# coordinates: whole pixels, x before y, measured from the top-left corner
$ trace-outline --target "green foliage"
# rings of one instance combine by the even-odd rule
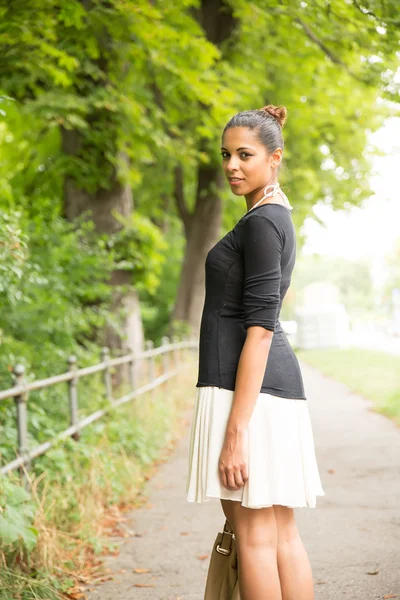
[[[23,207],[26,213],[33,216],[39,213],[50,219],[59,213],[63,182],[62,175],[62,161],[58,160],[58,154],[60,139],[58,128],[49,127],[25,106],[9,98],[0,96],[1,119],[0,126],[0,210],[7,212]]]
[[[21,545],[26,551],[32,551],[36,544],[38,532],[33,525],[35,511],[35,507],[28,493],[17,483],[13,483],[8,477],[0,476],[0,550],[4,551],[9,555],[16,552],[21,549]]]
[[[3,183],[3,194],[0,199],[0,389],[13,386],[12,371],[17,363],[24,364],[27,382],[67,371],[69,355],[75,354],[79,367],[99,362],[104,324],[112,325],[118,330],[123,315],[111,315],[109,308],[113,289],[108,282],[114,269],[129,270],[132,274],[132,283],[154,296],[158,283],[165,245],[159,230],[148,218],[136,213],[125,223],[125,229],[108,236],[95,234],[92,222],[81,219],[71,224],[61,217],[61,200],[57,195],[60,182],[59,171],[51,157],[57,148],[57,141],[52,134],[42,135],[40,125],[30,116],[22,117],[20,107],[9,100],[3,103],[8,119],[0,125],[0,179]],[[29,397],[29,443],[31,447],[52,437],[69,425],[66,385],[62,384],[40,391],[32,392]],[[2,430],[0,445],[0,457],[2,464],[16,456],[15,402],[11,399],[0,402],[0,426]],[[101,406],[102,382],[97,374],[78,386],[81,415]]]
[[[42,200],[43,211],[0,213],[0,250],[2,257],[0,272],[0,335],[2,343],[0,347],[0,388],[4,389],[12,386],[11,370],[17,363],[24,364],[27,382],[67,371],[69,355],[75,354],[80,367],[100,361],[101,332],[106,323],[110,323],[109,310],[112,287],[106,282],[115,268],[128,268],[132,271],[135,282],[149,290],[155,289],[162,257],[160,253],[163,243],[158,229],[145,217],[135,216],[123,231],[123,236],[94,236],[93,224],[89,221],[70,223],[48,210],[46,203]],[[31,393],[29,397],[29,442],[31,447],[52,437],[67,426],[69,422],[66,384],[60,385]],[[2,463],[15,457],[16,437],[14,401],[10,399],[0,402],[0,424],[4,429],[0,445]],[[101,406],[102,386],[100,375],[95,375],[78,385],[81,414]]]
[[[58,217],[48,224],[40,213],[27,222],[27,216],[20,212],[12,216],[24,233],[24,253],[13,259],[10,254],[5,258],[3,271],[9,279],[12,268],[15,275],[13,285],[9,287],[6,277],[1,279],[0,321],[3,326],[3,334],[31,349],[33,362],[25,366],[41,371],[50,364],[55,364],[56,357],[66,357],[65,352],[75,347],[77,339],[83,339],[95,327],[101,327],[107,317],[105,311],[110,295],[110,288],[104,284],[105,273],[112,271],[113,263],[103,241],[92,235],[93,227],[90,222],[82,222],[80,226],[66,222]],[[9,245],[14,243],[12,234],[5,225],[9,220],[6,214],[0,215],[1,227]],[[39,346],[42,350],[39,363],[34,360],[35,351]],[[18,261],[18,270],[10,264],[10,259]],[[0,371],[4,378],[4,366]]]
[[[162,253],[168,246],[159,229],[146,217],[134,212],[127,218],[122,217],[119,213],[115,213],[115,217],[123,226],[119,231],[112,235],[108,236],[107,247],[113,251],[113,257],[115,268],[132,272],[133,282],[138,291],[146,290],[150,296],[154,296],[158,286],[162,265],[166,258]]]
[[[270,102],[286,104],[290,112],[286,130],[286,169],[281,175],[297,209],[295,219],[300,226],[314,201],[322,197],[338,208],[349,202],[358,203],[369,193],[367,178],[369,163],[363,155],[366,131],[376,129],[390,110],[376,104],[377,94],[396,101],[399,89],[394,78],[399,35],[399,18],[395,3],[344,3],[338,0],[328,6],[294,2],[236,1],[231,3],[236,23],[233,33],[219,48],[206,39],[206,34],[195,19],[197,2],[124,2],[117,0],[107,3],[96,0],[86,10],[78,0],[55,0],[22,2],[17,0],[4,8],[0,40],[6,50],[4,55],[3,84],[5,92],[25,101],[24,112],[33,115],[47,128],[76,132],[79,136],[79,150],[65,154],[56,161],[65,174],[72,176],[80,188],[93,192],[110,186],[115,168],[121,177],[139,189],[144,204],[153,187],[149,181],[172,191],[173,166],[180,163],[192,170],[200,163],[217,161],[220,132],[227,119],[236,111]],[[153,198],[150,213],[158,209],[160,198]],[[120,160],[121,152],[130,159],[130,167]]]
[[[46,211],[28,216],[21,210],[9,216],[5,213],[0,214],[1,247],[4,254],[0,271],[0,334],[2,343],[0,347],[0,388],[5,389],[14,385],[10,374],[16,364],[24,364],[27,382],[67,371],[69,355],[74,354],[80,366],[99,361],[99,349],[96,343],[96,332],[101,330],[108,318],[107,311],[111,294],[110,288],[105,282],[105,277],[113,267],[113,259],[105,247],[105,241],[94,236],[92,223],[71,224],[57,217],[46,224]],[[31,445],[47,439],[68,425],[66,389],[64,384],[32,393],[29,399],[29,432]],[[0,444],[0,455],[3,462],[15,457],[16,437],[14,401],[10,399],[0,402],[0,424],[4,429]],[[97,378],[93,377],[81,390],[81,409],[85,409],[91,397],[99,392]]]
[[[164,238],[167,245],[167,259],[161,264],[161,271],[159,275],[159,284],[156,290],[156,295],[152,294],[149,289],[143,286],[139,292],[139,296],[144,329],[148,338],[154,341],[157,345],[161,343],[161,338],[170,333],[171,322],[171,317],[177,292],[177,284],[182,266],[182,257],[184,254],[184,249],[185,241],[180,231],[179,224],[173,219],[169,219],[170,227],[169,231],[165,233]],[[176,327],[173,327],[176,333],[179,334]],[[184,329],[181,333],[185,333]]]
[[[150,86],[163,85],[166,77],[164,91],[191,100],[207,100],[209,93],[208,81],[215,77],[211,68],[218,54],[217,49],[205,40],[199,25],[187,14],[188,0],[171,3],[125,2],[118,0],[108,3],[97,0],[86,9],[76,0],[48,0],[44,3],[33,0],[27,3],[18,0],[3,11],[3,23],[8,25],[0,29],[0,44],[7,48],[7,61],[4,66],[4,89],[14,97],[29,101],[27,109],[49,127],[56,125],[80,133],[79,151],[63,159],[63,171],[74,178],[80,188],[92,192],[100,188],[108,189],[115,168],[119,169],[118,152],[122,151],[133,159],[131,172],[125,174],[132,182],[140,180],[141,165],[151,160],[153,150],[160,147],[167,153],[174,149],[163,125],[168,115],[158,105]],[[199,70],[205,72],[205,80],[198,78]]]
[[[26,258],[27,242],[26,244],[27,236],[23,234],[19,226],[20,213],[15,213],[9,214],[5,213],[0,216],[1,220],[0,233],[0,292],[8,304],[15,306],[21,298],[19,286],[23,273],[22,267]],[[0,328],[0,341],[2,332]]]

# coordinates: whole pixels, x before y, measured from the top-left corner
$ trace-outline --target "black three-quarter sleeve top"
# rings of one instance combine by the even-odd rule
[[[306,400],[301,372],[297,358],[278,319],[283,300],[289,287],[296,256],[296,238],[290,210],[283,205],[270,203],[258,206],[246,213],[228,233],[208,252],[205,264],[205,299],[200,328],[198,379],[195,387],[214,386],[234,391],[238,364],[249,326],[257,325],[274,332],[260,391],[285,398]]]

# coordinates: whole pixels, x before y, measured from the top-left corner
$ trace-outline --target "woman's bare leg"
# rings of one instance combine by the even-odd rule
[[[285,506],[277,505],[273,506],[277,528],[277,553],[278,567],[283,600],[314,600],[313,581],[313,576],[309,560],[305,549],[299,534],[294,514],[294,509]]]
[[[238,558],[238,567],[239,585],[241,600],[282,600],[281,588],[277,563],[277,527],[273,507],[257,509],[250,509],[242,506],[240,502],[221,499],[222,508],[225,515],[232,527],[235,535]]]

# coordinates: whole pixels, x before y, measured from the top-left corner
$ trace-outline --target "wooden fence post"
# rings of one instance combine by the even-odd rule
[[[155,377],[155,363],[154,356],[150,356],[147,358],[148,364],[148,381],[149,383],[154,381]],[[147,340],[145,343],[146,350],[152,350],[154,347],[154,342],[151,340]],[[153,400],[154,400],[156,393],[156,391],[154,387],[151,391],[152,396]]]
[[[179,363],[179,349],[175,348],[173,351],[174,368],[177,372],[178,369]],[[173,342],[174,344],[179,342],[179,339],[177,335],[173,335]]]
[[[109,355],[109,347],[103,347],[101,353],[102,361],[106,363],[104,371],[104,376],[103,376],[105,388],[106,397],[111,404],[113,403],[112,390],[111,375],[109,363],[110,356]]]
[[[69,380],[68,383],[69,400],[70,420],[70,425],[73,426],[77,425],[79,421],[78,414],[78,395],[77,388],[78,380],[76,376]],[[72,354],[68,359],[68,370],[71,372],[75,372],[77,367],[77,358]],[[77,442],[80,438],[80,433],[81,432],[77,431],[70,436]]]
[[[27,409],[28,393],[24,391],[15,397],[17,413],[18,448],[19,454],[22,457],[27,459],[25,466],[27,472],[30,468],[28,441]],[[14,382],[14,386],[24,385],[25,381],[25,366],[18,364],[13,368]],[[28,481],[25,473],[22,467],[20,469],[20,474],[24,483],[25,487],[28,487]]]
[[[131,359],[129,362],[130,382],[132,391],[135,390],[136,384],[136,361],[134,353],[133,354],[133,350],[131,354]]]
[[[169,366],[169,351],[165,351],[162,356],[163,358],[162,365],[163,363],[163,375],[168,377],[167,378],[164,384],[164,390],[167,394],[168,390],[168,385],[169,381],[168,376]],[[169,339],[167,336],[163,336],[162,339],[162,345],[166,347],[169,343]]]

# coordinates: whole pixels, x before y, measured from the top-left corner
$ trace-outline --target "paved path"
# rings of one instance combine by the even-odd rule
[[[370,411],[370,403],[348,391],[344,385],[333,381],[302,363],[302,368],[313,426],[317,457],[325,496],[317,498],[317,508],[295,508],[298,525],[312,565],[315,584],[315,600],[373,600],[387,597],[400,599],[400,430],[388,419]],[[189,429],[176,447],[168,462],[162,465],[147,485],[149,508],[142,507],[133,512],[127,525],[133,536],[118,541],[121,546],[119,557],[106,557],[106,565],[114,574],[113,580],[91,587],[90,600],[202,600],[209,555],[217,531],[221,529],[224,519],[218,498],[203,504],[186,503],[185,486],[189,433]],[[133,574],[134,567],[151,569],[151,573]],[[134,587],[135,583],[151,584],[155,587]]]

